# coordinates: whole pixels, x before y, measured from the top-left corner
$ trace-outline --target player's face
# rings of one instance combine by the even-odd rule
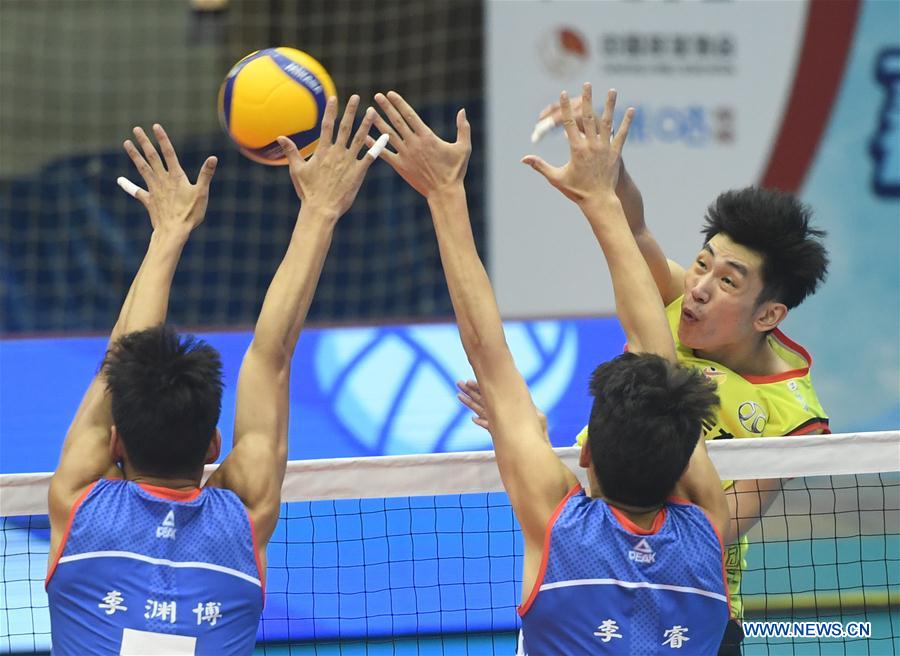
[[[759,309],[756,302],[763,287],[761,274],[762,256],[756,252],[733,242],[726,234],[718,233],[705,245],[686,272],[683,305],[678,332],[679,341],[689,348],[707,353],[725,352],[732,347],[738,348],[748,340],[757,339],[759,335],[753,321]]]

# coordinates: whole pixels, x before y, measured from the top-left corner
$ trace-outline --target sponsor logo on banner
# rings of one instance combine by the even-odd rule
[[[731,145],[736,140],[736,108],[728,105],[661,105],[657,106],[637,104],[628,137],[630,145],[650,144],[677,144],[695,147],[701,147],[713,145]],[[614,123],[618,125],[622,117],[622,110],[616,112]],[[601,112],[603,107],[597,107],[596,112]]]
[[[538,53],[548,73],[556,77],[568,77],[585,71],[592,60],[604,74],[709,76],[735,74],[736,38],[733,34],[724,33],[607,32],[589,37],[571,25],[557,25],[543,32],[538,39]],[[592,47],[591,39],[596,40]]]
[[[643,74],[682,75],[732,75],[735,71],[736,37],[729,33],[608,32],[599,36],[602,59],[601,66],[604,72],[637,75]]]
[[[555,76],[564,77],[576,74],[585,68],[590,58],[590,54],[588,41],[584,34],[572,26],[557,26],[544,32],[539,41],[538,50],[541,60],[548,71]]]

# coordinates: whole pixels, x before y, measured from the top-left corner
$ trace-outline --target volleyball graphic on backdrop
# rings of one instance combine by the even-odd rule
[[[468,420],[472,413],[458,401],[455,381],[473,377],[455,325],[450,324],[348,329],[323,332],[315,348],[314,367],[316,381],[333,416],[362,453],[377,455],[477,450],[491,448],[490,434]],[[519,369],[525,377],[537,406],[550,413],[561,399],[571,383],[578,356],[578,335],[574,323],[563,321],[531,321],[505,324],[506,337]]]
[[[221,126],[247,157],[263,164],[278,165],[288,163],[275,138],[284,135],[293,140],[304,157],[311,155],[317,143],[327,98],[336,95],[334,83],[325,68],[314,58],[302,51],[286,47],[278,47],[253,52],[236,63],[228,73],[219,91],[218,109]]]

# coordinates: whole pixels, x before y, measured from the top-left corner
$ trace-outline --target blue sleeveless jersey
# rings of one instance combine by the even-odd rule
[[[525,653],[531,656],[547,654],[621,654],[625,655],[692,654],[708,656],[717,652],[730,614],[724,575],[723,549],[716,531],[700,507],[671,499],[657,517],[651,532],[642,530],[602,500],[589,498],[578,486],[561,503],[549,525],[539,576],[529,599],[520,607]]]
[[[245,507],[233,492],[213,487],[184,493],[118,480],[100,480],[75,504],[57,561],[49,573],[47,584],[52,634],[52,653],[57,656],[92,654],[250,654],[253,650],[263,602],[263,585],[254,546],[253,528]]]

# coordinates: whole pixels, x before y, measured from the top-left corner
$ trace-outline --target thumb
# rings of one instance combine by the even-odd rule
[[[522,158],[522,163],[528,165],[543,176],[552,183],[557,179],[558,175],[557,169],[548,164],[540,157],[532,155],[529,155]]]
[[[290,171],[293,173],[297,171],[302,165],[303,159],[300,155],[296,145],[292,140],[284,136],[280,136],[276,139],[283,153],[288,161]]]
[[[457,136],[457,143],[462,143],[468,147],[471,146],[471,127],[467,119],[466,113],[465,109],[461,109],[457,115],[456,121],[458,133]]]
[[[197,178],[197,185],[206,192],[209,187],[217,166],[218,161],[215,156],[209,156],[202,166]]]

